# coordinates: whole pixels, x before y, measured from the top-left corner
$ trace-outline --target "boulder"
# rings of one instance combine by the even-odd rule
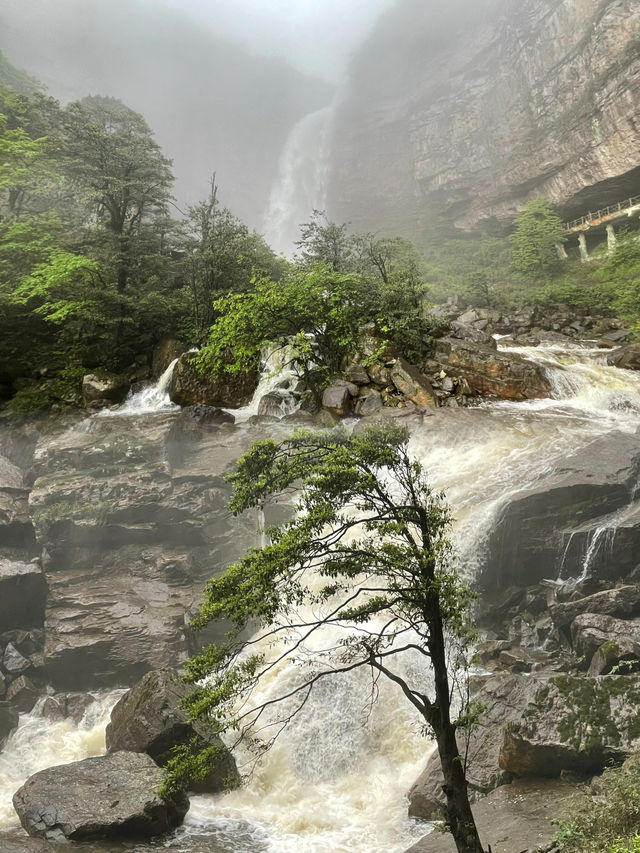
[[[0,625],[3,631],[19,628],[39,627],[43,625],[46,597],[46,584],[44,575],[39,565],[0,558]]]
[[[640,344],[631,344],[617,348],[607,355],[607,364],[613,366],[624,369],[633,370],[640,370]]]
[[[563,462],[558,462],[549,474],[540,478],[536,484],[512,495],[508,503],[499,514],[488,539],[487,557],[478,579],[479,589],[492,591],[510,586],[529,586],[545,578],[557,577],[562,567],[564,576],[576,576],[582,572],[584,553],[580,548],[572,553],[567,544],[577,529],[628,505],[632,499],[640,465],[640,444],[636,435],[612,432],[594,441]]]
[[[437,399],[430,381],[415,367],[410,364],[400,356],[390,368],[390,376],[394,386],[406,398],[419,406],[427,408],[436,408],[438,404]]]
[[[192,363],[192,356],[185,352],[178,360],[173,372],[169,388],[169,396],[171,401],[181,406],[204,404],[208,406],[229,407],[234,408],[244,406],[249,402],[258,383],[258,370],[251,370],[231,377],[219,378],[199,372]]]
[[[19,713],[17,708],[8,702],[4,701],[0,701],[0,749],[2,748],[7,739],[18,726],[19,720]]]
[[[493,396],[508,400],[521,400],[551,396],[551,386],[541,367],[526,360],[515,354],[496,351],[493,347],[479,344],[468,340],[459,340],[452,337],[438,339],[435,346],[433,357],[447,373],[466,379],[473,393]]]
[[[382,409],[383,403],[380,392],[373,388],[369,388],[363,396],[359,398],[356,404],[356,414],[365,417],[374,415]]]
[[[199,425],[208,425],[219,426],[223,424],[235,424],[235,418],[232,414],[220,408],[199,404],[185,407],[180,411],[184,422],[189,422]]]
[[[83,377],[82,384],[82,392],[84,404],[88,406],[102,402],[122,403],[130,390],[130,383],[125,377],[105,372],[99,375],[93,374],[88,374]]]
[[[34,530],[29,514],[28,505],[28,489],[21,470],[4,456],[0,456],[0,547],[4,550],[16,551],[18,556],[34,556],[37,552]],[[10,444],[11,436],[1,435],[3,448]],[[2,569],[0,564],[0,584],[2,581]],[[4,612],[0,603],[0,619]],[[0,602],[4,599],[0,595]]]
[[[607,675],[598,677],[558,675],[545,680],[522,676],[509,676],[528,679],[518,708],[520,716],[505,726],[499,761],[501,769],[517,776],[554,777],[566,770],[591,775],[601,772],[610,763],[618,763],[640,746],[640,729],[637,718],[637,711],[640,700],[640,675]]]
[[[22,825],[29,835],[41,837],[54,842],[112,839],[134,840],[151,838],[162,834],[181,823],[190,805],[185,795],[162,801],[157,792],[162,783],[162,772],[148,755],[118,751],[112,754],[49,768],[32,775],[14,795],[13,804]]]
[[[32,667],[29,659],[24,657],[11,642],[6,646],[2,660],[2,665],[5,671],[12,676],[16,676],[22,674]]]
[[[550,607],[549,612],[555,624],[560,628],[568,627],[579,615],[587,613],[615,617],[619,619],[629,619],[635,616],[640,616],[640,585],[633,584],[609,589],[575,600],[555,604]]]
[[[576,617],[571,626],[572,645],[576,653],[591,662],[590,674],[599,675],[609,671],[617,664],[623,661],[640,661],[640,620],[628,621],[600,614],[584,613]],[[597,660],[593,660],[598,652]]]
[[[34,707],[40,697],[41,692],[29,678],[24,675],[20,675],[8,685],[6,696],[6,700],[12,704],[22,713],[29,713]]]
[[[496,350],[497,346],[495,339],[489,334],[475,327],[459,321],[455,321],[451,323],[451,329],[448,336],[460,340],[464,340]]]
[[[257,414],[260,417],[269,417],[282,418],[287,412],[288,396],[275,391],[262,396],[259,402]]]
[[[76,725],[80,723],[87,711],[96,701],[92,695],[84,693],[63,693],[52,696],[47,696],[42,703],[40,710],[42,717],[57,721],[69,718],[73,720]]]
[[[512,853],[518,851],[551,850],[548,846],[558,829],[550,822],[555,818],[562,817],[564,811],[568,810],[576,789],[567,782],[559,780],[539,779],[535,780],[520,780],[500,787],[473,805],[472,809],[481,839],[495,853]],[[451,834],[434,831],[412,846],[406,853],[455,853],[456,848]]]
[[[211,769],[206,778],[195,785],[195,790],[215,793],[238,784],[240,780],[235,761],[218,736],[202,722],[192,722],[181,706],[181,701],[189,692],[189,688],[178,680],[177,672],[169,670],[149,672],[141,681],[121,698],[111,713],[111,719],[106,731],[106,746],[109,753],[119,750],[147,753],[160,767],[166,765],[170,758],[174,747],[188,744],[195,739],[199,748],[214,747],[217,754],[211,760]]]
[[[362,365],[354,362],[347,365],[344,374],[346,380],[359,386],[367,385],[370,381],[367,371]]]
[[[322,404],[325,409],[332,414],[341,417],[348,416],[352,410],[352,395],[348,385],[335,383],[325,389],[322,399]]]
[[[178,339],[168,338],[163,338],[156,346],[153,351],[152,357],[151,372],[153,378],[158,379],[166,370],[174,359],[179,358],[188,348],[186,344]]]

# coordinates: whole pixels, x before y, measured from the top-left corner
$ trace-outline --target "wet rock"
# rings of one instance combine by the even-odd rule
[[[47,696],[44,700],[41,706],[41,714],[44,718],[54,720],[72,719],[77,726],[80,723],[87,711],[96,701],[92,695],[84,693],[70,693],[66,694],[57,694],[53,696]]]
[[[537,779],[533,780],[518,780],[500,787],[474,804],[472,809],[483,843],[490,845],[493,853],[512,853],[519,851],[546,850],[557,828],[550,822],[554,818],[562,817],[565,809],[570,809],[571,799],[575,793],[575,787],[567,782],[559,780]],[[434,831],[409,849],[406,853],[455,853],[455,844],[451,835]]]
[[[44,615],[46,596],[46,584],[43,572],[37,564],[19,562],[0,558],[0,625],[3,631],[18,628],[25,628],[42,626],[44,619]]]
[[[488,557],[478,580],[479,589],[495,590],[509,586],[528,586],[545,578],[556,577],[560,568],[559,561],[564,557],[563,571],[570,576],[580,574],[584,553],[567,554],[567,543],[571,534],[578,528],[627,505],[631,499],[640,465],[640,447],[637,436],[610,432],[567,459],[534,486],[515,494],[499,515],[488,540]]]
[[[130,389],[130,382],[124,377],[104,372],[99,375],[92,374],[88,374],[83,377],[82,384],[82,393],[84,404],[87,406],[103,402],[120,403],[124,401]]]
[[[31,666],[31,662],[21,654],[11,642],[6,646],[2,661],[2,665],[5,671],[11,675],[16,676],[27,671]]]
[[[218,426],[224,424],[235,424],[235,417],[230,413],[220,408],[209,406],[202,404],[184,407],[181,413],[183,420],[189,422],[200,425],[211,425]]]
[[[249,402],[258,383],[258,371],[254,370],[223,379],[199,372],[192,363],[192,356],[187,353],[181,355],[174,369],[169,389],[169,394],[171,401],[181,406],[188,406],[200,404],[217,407],[241,407]]]
[[[187,797],[179,797],[171,801],[161,800],[157,793],[162,781],[162,772],[148,756],[136,753],[118,752],[108,755],[49,768],[31,776],[13,797],[13,804],[23,827],[31,836],[39,836],[55,842],[107,839],[147,839],[164,833],[181,823],[189,807]]]
[[[156,346],[153,351],[151,366],[151,374],[154,379],[158,379],[170,365],[173,360],[180,357],[189,348],[186,344],[178,339],[168,338],[163,338]]]
[[[622,369],[635,370],[640,370],[640,344],[631,344],[626,346],[617,348],[607,356],[607,365],[614,366]]]
[[[345,379],[350,382],[359,386],[369,385],[370,379],[366,369],[360,364],[356,363],[352,363],[347,366],[344,372]]]
[[[272,392],[263,396],[260,400],[257,413],[259,417],[270,417],[281,418],[286,412],[287,397],[276,392]]]
[[[624,660],[640,660],[640,620],[628,621],[601,614],[583,613],[575,618],[571,626],[572,645],[577,654],[584,657],[593,664],[593,671],[590,665],[590,674],[599,675],[611,670],[614,665]],[[597,652],[601,652],[598,660],[595,664],[592,660]]]
[[[367,390],[366,394],[357,401],[356,408],[356,413],[363,417],[372,416],[379,412],[382,408],[383,404],[381,394],[375,389],[372,388]]]
[[[411,365],[404,358],[398,358],[390,369],[391,380],[399,392],[406,398],[418,406],[429,408],[438,407],[437,399],[430,381],[418,369]]]
[[[446,337],[437,341],[434,352],[434,357],[447,373],[465,378],[473,393],[493,396],[509,400],[521,400],[551,396],[551,387],[541,367],[511,353],[499,352],[489,346],[483,346],[473,342]]]
[[[489,334],[481,330],[476,326],[470,326],[458,321],[454,321],[451,325],[451,329],[449,333],[449,337],[470,342],[496,350],[497,346],[495,339]]]
[[[348,416],[352,410],[352,395],[348,386],[335,383],[329,387],[323,392],[322,403],[323,407],[330,413],[337,416],[342,417]]]
[[[368,375],[373,383],[380,388],[385,388],[392,385],[392,381],[390,368],[380,363],[375,363],[367,368]]]
[[[6,694],[6,700],[16,707],[22,713],[28,713],[33,709],[41,695],[41,692],[29,678],[21,674],[9,684]]]
[[[549,611],[554,623],[560,627],[568,627],[580,615],[585,613],[616,617],[620,619],[629,619],[635,616],[640,616],[640,585],[633,584],[609,589],[571,601],[564,602],[552,605]]]
[[[7,739],[18,726],[19,722],[19,713],[17,708],[13,705],[6,701],[0,701],[0,750],[3,746]]]
[[[146,753],[161,767],[169,761],[174,747],[196,741],[198,748],[215,747],[217,754],[212,760],[211,769],[206,778],[194,785],[194,790],[214,793],[239,783],[240,779],[234,759],[216,734],[204,723],[190,721],[187,714],[180,707],[181,700],[190,692],[188,687],[178,680],[178,675],[174,670],[149,672],[140,682],[123,696],[113,709],[110,722],[106,731],[106,746],[109,753],[121,750]]]
[[[17,558],[35,556],[37,551],[34,530],[30,517],[28,507],[28,496],[29,492],[21,470],[4,456],[0,456],[0,548],[7,552],[14,553]],[[3,446],[5,438],[3,434]]]
[[[25,836],[14,834],[10,835],[0,834],[0,850],[4,853],[59,853],[59,848],[42,839],[30,838]]]
[[[640,695],[640,677],[635,675],[621,676],[607,675],[596,678],[559,675],[544,681],[527,677],[528,683],[518,689],[523,692],[519,703],[520,718],[504,727],[504,737],[500,752],[500,768],[519,776],[543,776],[554,777],[567,770],[587,774],[599,773],[611,762],[619,762],[640,746],[640,732],[637,726],[637,708]]]

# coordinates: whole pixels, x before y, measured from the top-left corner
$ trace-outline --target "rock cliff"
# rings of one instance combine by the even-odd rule
[[[436,8],[419,0],[401,0],[380,22],[352,63],[350,79],[336,117],[329,208],[334,220],[350,220],[356,229],[384,229],[415,236],[439,223],[467,230],[477,227],[503,227],[526,199],[541,195],[548,196],[568,219],[640,193],[640,129],[636,122],[640,90],[640,6],[633,0],[508,0],[453,0]]]

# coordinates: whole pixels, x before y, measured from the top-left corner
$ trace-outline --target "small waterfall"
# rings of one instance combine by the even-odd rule
[[[301,381],[296,368],[296,352],[289,346],[276,346],[264,349],[262,356],[262,370],[259,383],[250,402],[242,408],[228,410],[235,418],[236,423],[241,423],[254,416],[263,415],[282,418],[296,411],[300,404]]]
[[[78,725],[71,719],[53,720],[43,716],[43,707],[46,697],[40,699],[30,714],[21,714],[19,727],[9,738],[0,754],[0,827],[4,829],[20,825],[12,804],[12,796],[30,775],[48,767],[68,763],[105,753],[105,728],[109,720],[111,710],[122,694],[122,689],[95,695],[96,701],[89,705]]]
[[[293,129],[283,151],[280,161],[278,179],[271,193],[263,228],[266,241],[278,252],[288,255],[293,254],[295,241],[298,237],[300,224],[308,221],[313,209],[324,210],[326,206],[327,185],[333,104],[303,117]]]
[[[97,416],[108,416],[113,414],[134,416],[180,408],[171,402],[168,391],[178,358],[176,358],[169,365],[154,385],[150,385],[135,393],[131,393],[122,405],[117,410],[103,410]]]

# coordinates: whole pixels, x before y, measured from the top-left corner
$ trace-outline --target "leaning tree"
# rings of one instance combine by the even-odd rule
[[[484,853],[468,800],[464,760],[455,734],[471,717],[467,700],[454,709],[455,668],[471,637],[467,615],[472,594],[455,569],[447,533],[451,514],[441,496],[431,491],[421,465],[409,455],[407,430],[396,425],[376,424],[349,436],[344,430],[298,432],[283,441],[266,440],[254,443],[229,477],[235,491],[229,506],[235,515],[288,494],[295,495],[296,514],[288,522],[268,530],[270,544],[250,552],[207,585],[196,628],[216,620],[229,619],[237,629],[259,628],[249,640],[240,632],[230,632],[225,644],[209,646],[188,662],[186,679],[196,686],[186,703],[193,717],[214,720],[218,731],[232,733],[239,743],[280,703],[283,709],[270,740],[303,708],[315,684],[332,676],[366,668],[375,684],[382,677],[389,679],[417,710],[437,742],[444,780],[445,820],[460,853]],[[171,762],[168,789],[186,784],[190,776],[207,772],[207,756],[182,749]],[[266,700],[257,697],[259,682],[284,660],[299,666],[298,682]],[[406,675],[402,662],[407,653],[427,658],[433,677],[423,684]],[[278,648],[275,657],[260,652],[267,640]],[[334,627],[342,627],[343,638],[336,642]]]

